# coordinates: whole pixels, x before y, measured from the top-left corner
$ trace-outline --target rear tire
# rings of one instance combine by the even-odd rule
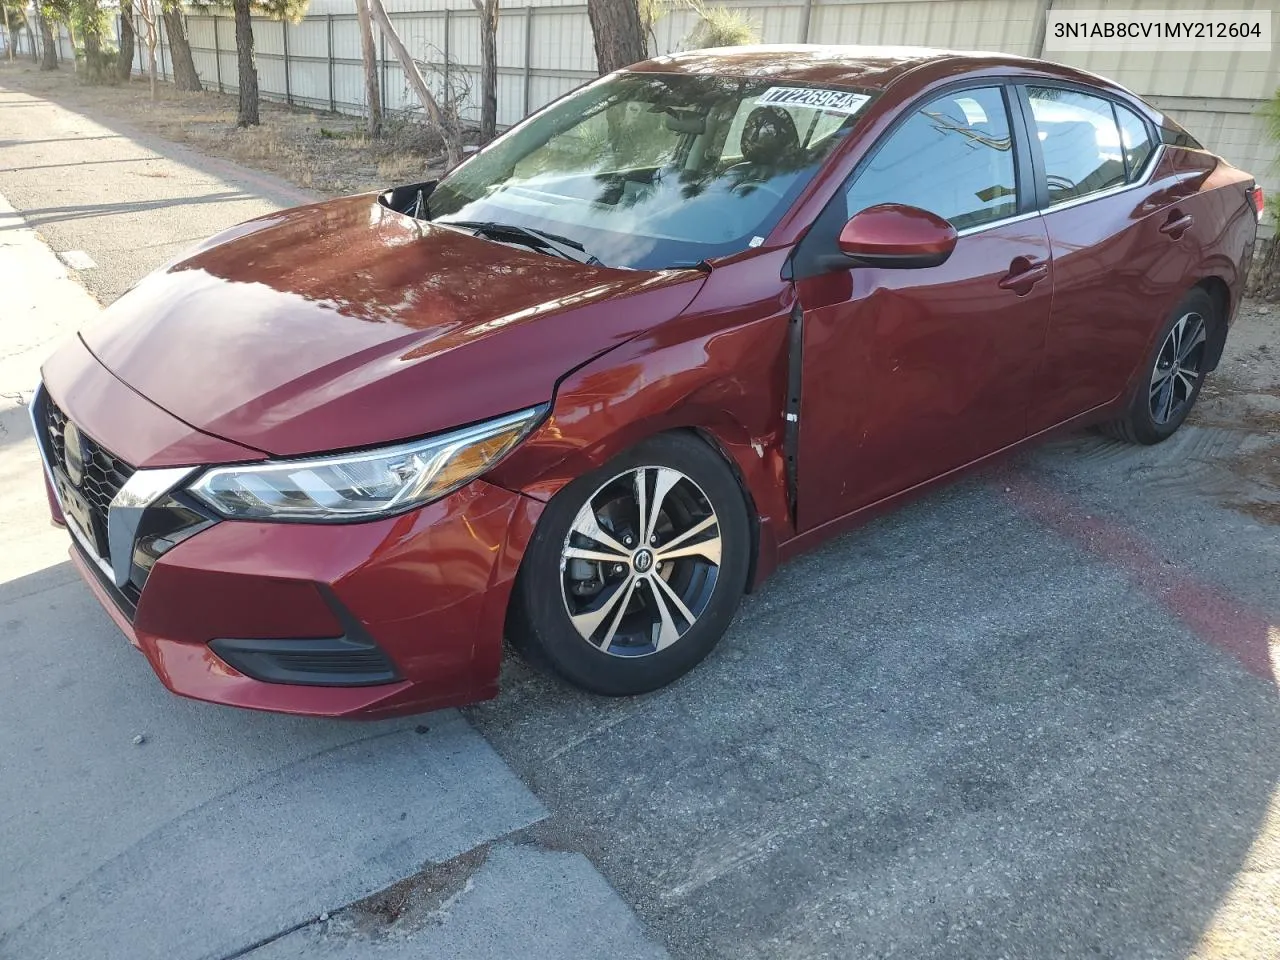
[[[1193,408],[1207,373],[1209,344],[1216,324],[1221,322],[1213,299],[1202,287],[1191,290],[1173,311],[1162,327],[1124,417],[1098,426],[1101,433],[1134,444],[1152,445],[1161,442],[1176,432]]]
[[[507,627],[508,638],[533,662],[549,667],[574,684],[592,692],[613,696],[635,695],[662,687],[688,672],[710,652],[728,628],[746,587],[752,538],[746,504],[735,475],[719,454],[692,434],[672,433],[652,437],[563,489],[548,505],[528,547],[516,582]]]

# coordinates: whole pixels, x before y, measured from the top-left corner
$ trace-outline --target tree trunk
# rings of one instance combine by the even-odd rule
[[[648,54],[644,31],[637,0],[587,0],[587,11],[592,30],[599,74],[606,74],[647,58]]]
[[[100,84],[108,81],[114,77],[114,63],[110,63],[104,56],[102,45],[102,22],[100,17],[95,17],[92,28],[83,30],[83,37],[85,56],[85,75],[89,83]]]
[[[254,52],[254,40],[251,21],[250,0],[233,0],[238,67],[239,101],[237,119],[238,128],[259,125],[259,94]]]
[[[120,45],[117,60],[117,76],[122,81],[127,82],[131,79],[135,48],[135,33],[132,20],[132,9],[130,5],[124,5],[122,9],[120,19]]]
[[[78,73],[78,62],[76,40],[74,29],[69,18],[68,18],[65,24],[72,48],[73,73]]]
[[[106,26],[106,16],[101,7],[99,0],[81,0],[76,5],[78,16],[81,26],[81,40],[83,44],[85,69],[83,74],[90,84],[101,84],[114,77],[114,63],[109,63],[104,56],[103,43]],[[73,18],[68,18],[68,31],[71,36],[74,56],[76,41],[71,22]]]
[[[194,92],[203,90],[200,78],[195,66],[181,10],[179,7],[162,4],[162,13],[170,46],[170,57],[173,68],[175,85],[178,90]]]
[[[367,133],[370,138],[380,138],[382,131],[382,115],[377,55],[368,0],[356,0],[359,28],[361,36],[361,47],[367,107]]]
[[[427,86],[412,57],[392,25],[380,0],[369,0],[370,9],[384,35],[394,50],[403,70],[425,108],[430,122],[441,135],[446,155],[446,165],[450,168],[457,165],[461,157],[460,144],[456,135],[446,124],[437,102]]]
[[[33,63],[39,63],[38,45],[34,31],[29,17],[26,23],[27,32],[30,43],[30,55]]]
[[[8,7],[0,2],[0,9],[3,9],[5,30],[6,32],[6,49],[9,62],[13,64],[14,58],[14,33],[11,25]]]
[[[482,96],[481,105],[480,141],[485,144],[496,136],[497,88],[497,52],[496,45],[499,9],[497,0],[472,0],[480,16]]]
[[[85,69],[84,74],[88,83],[101,84],[114,76],[113,65],[109,65],[104,58],[103,49],[103,35],[106,23],[104,15],[97,0],[92,2],[79,4],[81,13],[82,25],[81,39],[83,43]],[[73,52],[75,47],[75,38],[72,34]],[[70,22],[67,29],[71,31]]]
[[[1260,251],[1251,271],[1248,294],[1264,300],[1280,301],[1280,223],[1278,223],[1276,233],[1269,241],[1260,240],[1259,245],[1265,245],[1265,252]]]
[[[144,40],[147,49],[150,98],[154,102],[157,98],[157,66],[156,49],[158,41],[158,24],[155,5],[159,0],[137,0],[139,13],[146,29]]]
[[[156,25],[152,22],[147,24],[148,30],[147,42],[148,56],[149,90],[151,101],[157,100],[157,65],[156,48],[158,40]]]
[[[88,82],[97,84],[105,80],[102,61],[101,39],[98,32],[94,30],[86,30],[83,35],[85,65]]]
[[[42,41],[42,56],[39,67],[40,71],[49,71],[58,69],[58,55],[53,33],[47,17],[42,14],[39,17],[39,22]]]

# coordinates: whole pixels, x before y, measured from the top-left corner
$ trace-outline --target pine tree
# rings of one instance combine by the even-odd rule
[[[239,98],[236,126],[243,127],[259,125],[259,88],[252,27],[252,18],[255,14],[273,19],[295,22],[305,14],[310,0],[208,0],[192,4],[203,9],[213,8],[230,9],[234,14],[237,54]]]

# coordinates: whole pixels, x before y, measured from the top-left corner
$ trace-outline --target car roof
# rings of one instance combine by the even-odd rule
[[[904,74],[926,66],[940,75],[962,73],[965,62],[975,69],[1011,67],[1115,89],[1115,84],[1093,74],[1045,61],[999,53],[951,51],[921,47],[792,44],[788,45],[757,45],[704,49],[659,57],[633,65],[629,71],[723,75],[883,90]]]

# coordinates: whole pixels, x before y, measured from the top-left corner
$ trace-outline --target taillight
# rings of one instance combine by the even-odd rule
[[[1264,196],[1262,186],[1255,186],[1251,192],[1252,199],[1256,212],[1258,222],[1262,223],[1264,212]]]

